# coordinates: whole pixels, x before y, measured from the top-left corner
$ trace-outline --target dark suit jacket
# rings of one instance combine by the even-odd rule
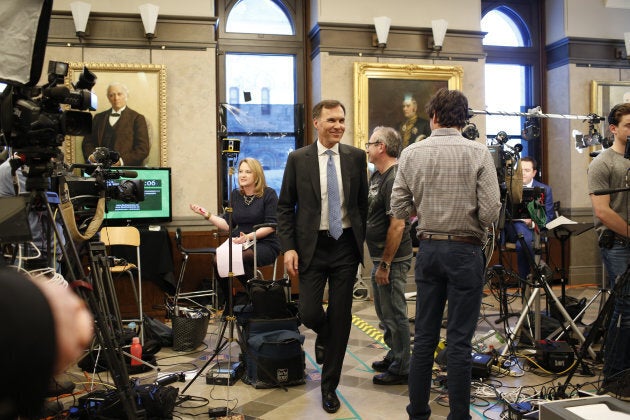
[[[316,248],[321,215],[321,191],[319,175],[319,165],[316,142],[289,154],[284,174],[278,205],[278,220],[277,231],[283,251],[296,250],[300,261],[300,270],[304,270],[309,266]],[[364,151],[345,144],[339,144],[341,173],[346,207],[359,253],[363,259],[363,245],[365,237],[368,202],[367,198],[368,186],[366,155]]]
[[[150,150],[149,138],[147,124],[144,116],[126,106],[114,127],[114,145],[113,150],[119,153],[123,160],[125,166],[143,166]],[[98,147],[107,146],[103,144],[103,135],[112,109],[94,115],[92,126],[92,133],[83,139],[82,148],[84,157],[87,163],[88,156]]]

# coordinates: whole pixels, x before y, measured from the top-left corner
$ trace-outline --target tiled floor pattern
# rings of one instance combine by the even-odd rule
[[[354,301],[353,308],[353,325],[344,364],[344,370],[338,392],[341,403],[341,409],[335,414],[327,414],[321,407],[321,396],[319,387],[320,367],[314,360],[314,333],[304,327],[300,328],[305,337],[304,349],[306,353],[306,384],[284,389],[256,389],[239,380],[232,386],[206,385],[205,374],[207,369],[190,385],[190,380],[215,352],[217,336],[221,323],[219,319],[212,320],[203,346],[192,352],[175,352],[169,348],[162,349],[157,356],[160,374],[171,372],[185,372],[187,382],[171,384],[181,390],[188,385],[185,395],[193,397],[175,408],[174,417],[183,419],[208,418],[208,407],[230,407],[234,418],[277,419],[407,419],[405,408],[408,403],[408,393],[406,385],[392,386],[373,386],[371,363],[384,355],[382,336],[372,301]],[[519,400],[536,392],[552,393],[557,385],[564,382],[565,377],[545,374],[540,371],[523,373],[517,366],[511,370],[522,375],[513,377],[495,373],[481,384],[474,385],[478,394],[471,403],[471,414],[474,419],[499,419],[505,407],[496,396],[514,400],[520,391]],[[498,302],[491,294],[484,299],[484,311],[486,318],[480,317],[478,333],[486,332],[492,328],[504,334],[502,326],[494,323],[499,309]],[[436,387],[431,404],[435,420],[448,416],[448,403],[443,390]],[[589,391],[597,391],[601,365],[595,365],[592,376],[585,377],[578,372],[570,384],[587,383],[583,389]],[[77,369],[70,369],[66,375],[77,383],[75,398],[85,393],[90,381]],[[568,289],[568,295],[589,299],[597,293],[597,287],[576,287]],[[238,343],[233,342],[214,360],[238,360]],[[598,302],[593,302],[582,321],[585,325],[593,321],[597,314]],[[159,374],[154,370],[138,376],[141,383],[152,383]],[[510,305],[512,311],[520,311],[520,298],[512,298]],[[112,383],[107,373],[101,373],[94,381]],[[411,300],[408,304],[410,318],[415,312],[415,302]],[[67,397],[62,400],[67,407],[73,403],[73,397]],[[508,320],[512,326],[516,323],[517,317],[513,317]]]

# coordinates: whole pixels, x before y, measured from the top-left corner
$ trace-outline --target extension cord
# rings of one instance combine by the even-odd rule
[[[522,376],[516,372],[514,372],[509,369],[502,368],[499,366],[493,364],[492,366],[491,364],[491,370],[492,372],[501,374],[509,376],[515,377]]]

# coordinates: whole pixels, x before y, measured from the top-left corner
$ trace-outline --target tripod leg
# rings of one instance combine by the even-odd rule
[[[229,343],[229,342],[225,337],[225,333],[228,327],[233,321],[226,318],[222,323],[217,339],[215,349],[212,355],[189,382],[182,390],[180,394],[184,399],[188,399],[188,396],[184,395],[186,391],[201,374]]]
[[[562,315],[565,320],[565,322],[569,324],[571,328],[578,337],[581,343],[585,343],[585,337],[573,321],[549,285],[545,280],[542,285],[544,286],[548,297],[549,296],[552,298],[557,309]],[[596,358],[596,355],[592,348],[589,345],[588,350],[589,355],[594,359]]]
[[[514,341],[524,322],[527,317],[530,308],[539,295],[540,292],[540,288],[535,288],[532,293],[525,307],[524,306],[520,316],[512,332],[508,335],[506,345],[500,354],[501,356],[505,356],[509,350],[513,345]]]

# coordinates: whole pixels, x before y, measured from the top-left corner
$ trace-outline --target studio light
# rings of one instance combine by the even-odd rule
[[[630,32],[625,32],[624,34],[625,50],[626,54],[626,58],[630,57]]]
[[[376,33],[373,37],[373,46],[377,46],[377,47],[382,49],[386,48],[387,40],[390,27],[391,23],[391,18],[385,16],[373,17]]]
[[[441,19],[431,20],[433,39],[429,41],[429,49],[439,53],[442,49],[443,44],[448,25],[448,21]]]

